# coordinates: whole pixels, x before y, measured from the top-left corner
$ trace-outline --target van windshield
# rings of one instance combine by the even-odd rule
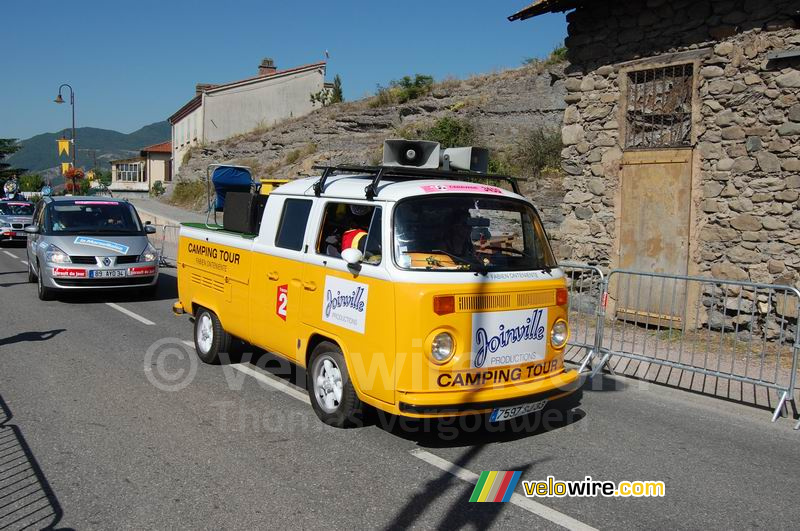
[[[49,232],[55,234],[96,234],[139,235],[143,230],[139,220],[132,206],[127,203],[112,201],[77,200],[73,202],[60,202],[52,204],[47,213],[46,225]]]
[[[505,271],[546,270],[558,267],[538,216],[532,207],[524,202],[511,199],[469,195],[441,196],[408,199],[398,203],[394,213],[395,240],[394,245],[395,261],[402,269],[488,272]]]

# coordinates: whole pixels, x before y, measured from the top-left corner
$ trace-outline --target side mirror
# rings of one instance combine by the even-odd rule
[[[148,224],[146,224],[144,228],[146,234],[155,234],[157,231],[156,227],[152,225]]]
[[[32,224],[33,225],[29,225],[24,228],[24,231],[29,234],[37,234],[41,231],[38,225]]]
[[[149,220],[148,220],[143,223],[146,225],[151,225],[152,222]]]
[[[349,266],[358,266],[363,259],[363,255],[361,251],[357,249],[353,248],[349,248],[342,251],[341,256]]]

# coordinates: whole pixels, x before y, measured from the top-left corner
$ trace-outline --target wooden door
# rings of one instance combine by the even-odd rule
[[[690,221],[692,149],[661,149],[642,151],[629,151],[624,154],[621,178],[621,197],[619,267],[635,271],[684,275],[688,272]],[[617,280],[617,318],[646,322],[662,326],[674,326],[683,320],[686,296],[686,283],[643,276],[620,276]]]

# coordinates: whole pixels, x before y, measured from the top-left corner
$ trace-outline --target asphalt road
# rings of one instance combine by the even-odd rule
[[[767,411],[633,380],[605,377],[587,385],[581,404],[566,419],[533,417],[495,429],[474,429],[475,423],[403,423],[394,418],[374,418],[362,428],[341,431],[322,425],[311,410],[304,391],[288,382],[295,374],[267,355],[224,367],[196,364],[192,349],[183,344],[193,336],[189,318],[172,316],[170,307],[176,295],[174,270],[163,272],[157,300],[145,300],[134,294],[71,296],[51,303],[37,300],[34,285],[26,282],[25,248],[0,249],[0,528],[39,527],[144,529],[149,528],[458,528],[580,528],[796,528],[800,513],[800,435],[785,418],[772,425]],[[474,475],[486,470],[520,470],[527,480],[561,479],[662,480],[667,485],[665,498],[584,498],[516,499],[515,503],[469,503]]]

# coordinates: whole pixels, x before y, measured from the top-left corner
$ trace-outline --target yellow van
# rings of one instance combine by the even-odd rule
[[[306,368],[308,390],[315,413],[327,424],[343,427],[354,424],[365,404],[393,414],[412,417],[442,417],[470,414],[489,414],[490,421],[501,421],[538,411],[549,402],[574,392],[579,384],[577,371],[564,368],[563,355],[568,338],[566,286],[533,203],[521,196],[513,179],[483,174],[485,154],[475,148],[444,150],[425,142],[387,141],[381,167],[344,166],[323,168],[321,177],[298,179],[274,189],[260,206],[244,193],[229,193],[222,226],[186,223],[180,229],[176,312],[194,315],[196,353],[205,362],[218,363],[234,336]],[[512,191],[497,185],[504,181],[512,184]]]

